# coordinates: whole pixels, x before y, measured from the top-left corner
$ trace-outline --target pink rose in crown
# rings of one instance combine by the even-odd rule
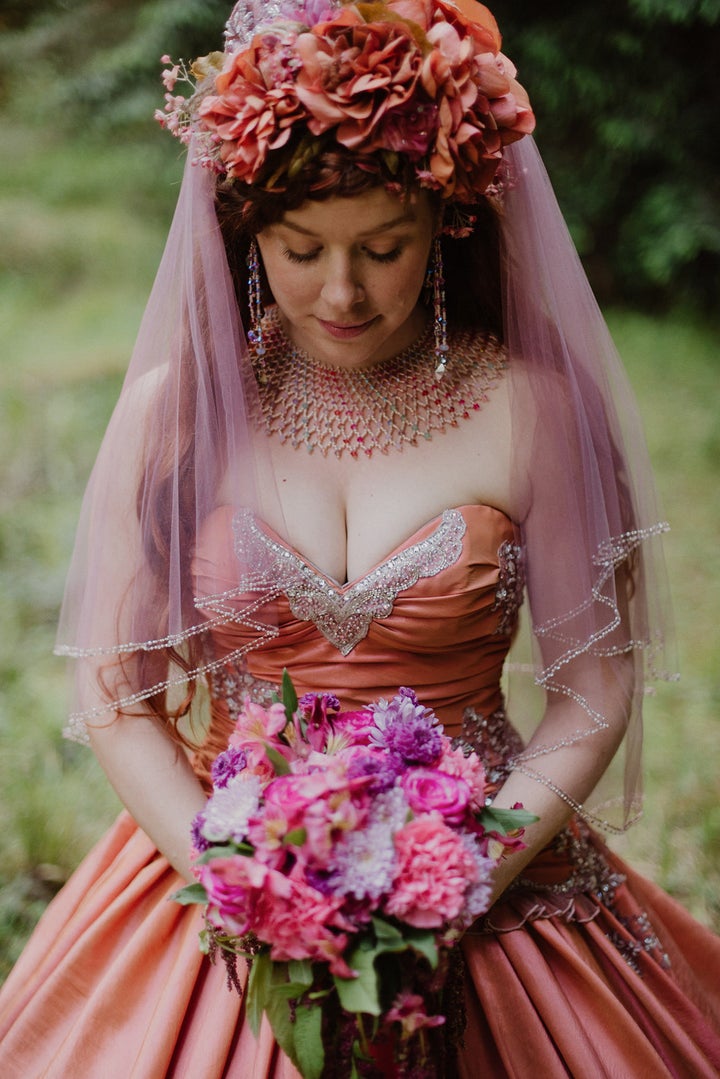
[[[393,110],[387,114],[383,122],[380,137],[382,144],[394,151],[404,153],[413,159],[418,160],[426,154],[435,136],[438,122],[438,107],[432,103],[424,104],[409,102],[404,106]]]

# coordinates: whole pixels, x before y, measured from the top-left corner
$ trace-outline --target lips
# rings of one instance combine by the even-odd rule
[[[361,323],[348,324],[331,322],[322,319],[318,319],[319,323],[325,331],[337,340],[347,340],[355,338],[362,335],[376,320],[374,317]]]

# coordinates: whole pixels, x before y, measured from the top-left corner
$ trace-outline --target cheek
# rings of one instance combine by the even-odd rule
[[[391,274],[385,294],[387,296],[394,296],[398,305],[414,308],[420,299],[426,276],[426,266],[420,261],[415,261],[405,269],[404,273]]]
[[[290,307],[306,302],[313,295],[314,289],[312,275],[305,267],[301,268],[286,265],[270,259],[269,263],[264,266],[269,286],[275,300],[283,306]]]

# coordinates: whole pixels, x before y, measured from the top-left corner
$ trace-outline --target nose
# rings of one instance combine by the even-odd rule
[[[362,303],[365,298],[365,292],[358,267],[352,257],[345,252],[336,257],[328,259],[325,276],[321,291],[322,299],[333,313],[338,313],[350,310]]]

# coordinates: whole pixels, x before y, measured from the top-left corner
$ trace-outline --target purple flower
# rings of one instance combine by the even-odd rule
[[[392,150],[406,154],[411,160],[416,161],[423,157],[427,152],[436,135],[438,124],[438,108],[434,103],[420,104],[411,99],[403,105],[388,111],[382,123],[382,135],[383,145]]]
[[[433,712],[419,704],[416,694],[404,686],[390,702],[383,699],[371,706],[377,728],[370,733],[370,743],[384,748],[408,762],[424,764],[434,764],[442,750],[442,728],[438,723]]]
[[[206,820],[204,812],[200,811],[196,815],[192,822],[191,831],[192,847],[199,855],[210,847],[210,843],[203,834],[202,830]]]
[[[230,747],[218,756],[212,765],[211,774],[214,787],[221,789],[227,787],[229,781],[247,767],[247,757],[243,750],[235,747]]]
[[[497,861],[482,854],[474,837],[463,832],[459,834],[466,849],[471,856],[475,864],[477,874],[476,878],[469,886],[465,896],[464,909],[460,916],[461,928],[466,928],[477,918],[486,913],[489,908],[492,894],[493,875],[498,865]]]
[[[393,835],[406,824],[409,810],[408,803],[399,787],[376,796],[371,806],[365,826],[362,830],[349,832],[335,847],[333,860],[334,866],[332,884],[334,892],[358,900],[370,900],[376,903],[379,898],[390,890],[396,872],[397,858]]]
[[[399,775],[405,771],[403,761],[394,754],[382,754],[375,752],[367,752],[353,759],[348,768],[348,778],[353,779],[361,777],[373,777],[367,789],[370,793],[375,794],[388,791],[393,788]]]

